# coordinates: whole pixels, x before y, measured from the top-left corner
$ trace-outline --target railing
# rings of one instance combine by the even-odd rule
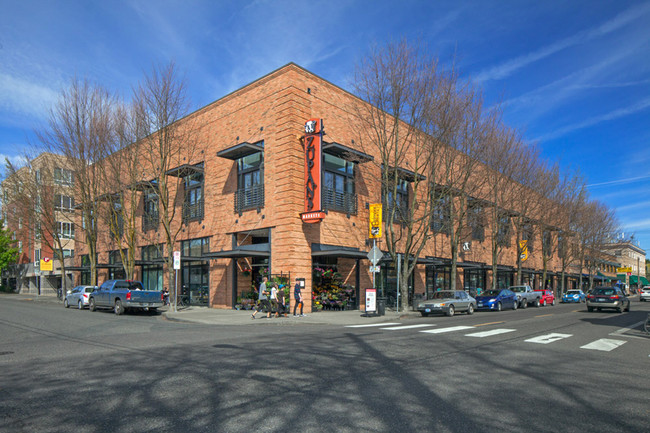
[[[245,189],[238,189],[234,195],[234,209],[235,213],[241,214],[244,210],[264,208],[264,184],[258,184]]]
[[[183,203],[183,223],[194,220],[199,220],[203,219],[204,211],[204,204],[203,199],[195,203]]]
[[[142,218],[142,230],[145,231],[150,230],[154,230],[158,227],[159,223],[159,214],[157,211],[152,213],[145,213]]]
[[[354,193],[350,193],[340,192],[328,187],[322,187],[322,202],[324,210],[331,210],[343,212],[349,215],[356,215],[358,210],[357,199],[357,195]]]

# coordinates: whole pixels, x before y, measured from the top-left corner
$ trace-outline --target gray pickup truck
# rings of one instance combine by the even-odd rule
[[[510,286],[508,289],[513,292],[517,295],[518,303],[518,307],[524,309],[530,304],[532,304],[536,307],[540,307],[540,301],[541,293],[533,291],[531,287],[527,285],[522,285],[520,286]]]
[[[116,315],[120,315],[129,309],[146,309],[153,312],[163,305],[163,296],[162,292],[156,291],[145,291],[141,282],[128,280],[107,280],[99,287],[92,292],[89,297],[89,310],[94,311],[99,308],[108,308],[113,309]]]

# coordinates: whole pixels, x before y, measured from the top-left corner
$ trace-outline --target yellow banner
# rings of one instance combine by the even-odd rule
[[[53,262],[51,259],[45,258],[40,260],[40,271],[52,271],[53,269]]]
[[[382,238],[382,203],[377,203],[375,204],[369,204],[369,238]]]
[[[519,242],[520,249],[521,251],[521,256],[520,254],[521,261],[525,261],[528,259],[528,255],[527,240],[522,240],[520,241]]]
[[[619,273],[627,273],[632,272],[632,268],[630,267],[618,267],[620,268],[616,268],[616,272]]]

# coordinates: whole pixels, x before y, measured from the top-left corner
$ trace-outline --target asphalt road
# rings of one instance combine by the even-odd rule
[[[168,322],[161,316],[68,310],[56,304],[0,298],[0,432],[243,432],[272,431],[335,432],[646,432],[650,423],[650,338],[638,328],[650,309],[650,303],[633,302],[631,313],[587,313],[583,304],[500,312],[480,312],[470,316],[411,318],[393,321],[398,324],[367,327],[324,326],[295,322],[286,326],[218,326]]]

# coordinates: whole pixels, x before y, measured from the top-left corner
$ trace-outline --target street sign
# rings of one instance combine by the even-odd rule
[[[173,269],[176,270],[180,270],[181,266],[180,267],[181,259],[181,252],[179,251],[174,251],[173,254]]]
[[[382,203],[378,203],[374,204],[369,204],[369,238],[381,238],[382,236],[381,230],[382,224]]]
[[[366,313],[369,312],[375,312],[376,310],[376,289],[366,289],[366,307],[365,309]]]
[[[369,267],[369,272],[374,273],[379,273],[381,267],[379,266],[374,266],[374,265]]]
[[[40,271],[52,271],[53,269],[53,263],[51,259],[47,258],[43,258],[40,262]]]
[[[375,245],[370,251],[367,256],[370,261],[373,265],[374,266],[376,266],[383,256],[383,254],[379,248]]]

